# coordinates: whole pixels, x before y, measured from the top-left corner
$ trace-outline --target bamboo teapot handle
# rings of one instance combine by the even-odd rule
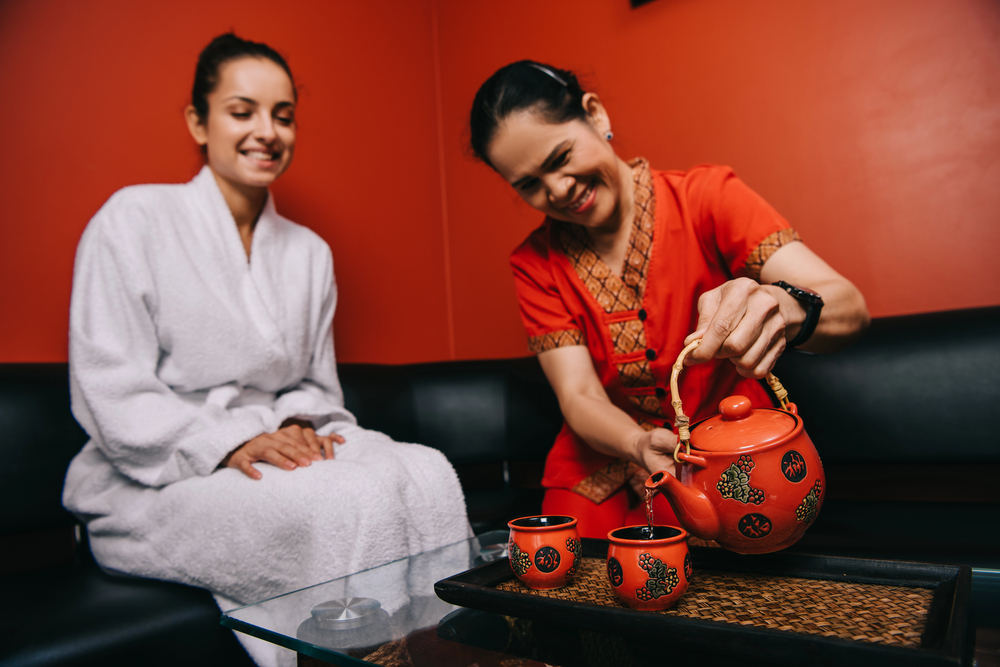
[[[678,441],[674,453],[674,458],[677,463],[683,462],[679,457],[680,447],[685,446],[685,455],[690,455],[690,419],[684,414],[678,384],[679,375],[684,366],[683,362],[691,351],[700,345],[702,339],[696,339],[686,346],[680,353],[672,368],[670,379],[671,399],[671,404],[675,412],[674,424],[678,434]],[[787,411],[789,403],[787,392],[781,384],[777,377],[770,373],[765,378],[778,399],[782,409]]]

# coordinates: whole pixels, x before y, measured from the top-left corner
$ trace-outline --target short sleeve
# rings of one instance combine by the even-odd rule
[[[536,354],[559,347],[586,344],[585,335],[567,308],[559,292],[552,270],[550,252],[546,239],[548,226],[543,225],[512,253],[510,261],[521,315],[528,337],[528,348]]]
[[[733,276],[746,276],[757,280],[763,265],[776,250],[785,244],[800,240],[799,236],[773,207],[735,175],[730,167],[704,166],[688,171],[687,193],[701,242],[708,248],[717,249]]]

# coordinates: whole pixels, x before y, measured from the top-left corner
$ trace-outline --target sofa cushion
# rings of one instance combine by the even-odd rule
[[[470,522],[477,533],[504,527],[509,519],[540,512],[542,493],[540,482],[545,458],[563,421],[555,397],[535,357],[517,359],[441,362],[403,366],[364,364],[342,364],[338,367],[347,407],[364,427],[383,432],[398,441],[421,443],[441,450],[455,467],[465,493]]]
[[[847,349],[832,355],[783,354],[774,371],[798,406],[806,427],[825,463],[1000,463],[1000,420],[992,415],[1000,401],[1000,307],[875,319],[863,339]]]
[[[69,462],[87,441],[87,436],[74,419],[70,411],[67,364],[63,363],[40,364],[0,364],[0,442],[3,449],[4,465],[0,467],[0,535],[42,530],[73,525],[76,519],[61,506],[62,485]]]
[[[231,632],[219,625],[220,611],[208,591],[166,582],[110,576],[100,570],[93,561],[83,558],[65,566],[0,578],[0,663],[19,667],[68,666],[101,666],[123,664],[166,667],[175,665],[214,667],[218,665],[251,666],[252,662]]]
[[[1000,307],[876,319],[863,339],[844,351],[824,356],[791,353],[783,355],[775,369],[819,451],[826,469],[828,494],[820,515],[794,549],[846,555],[957,563],[989,568],[1000,568],[1000,536],[991,528],[1000,512],[1000,421],[992,415],[1000,396]]]

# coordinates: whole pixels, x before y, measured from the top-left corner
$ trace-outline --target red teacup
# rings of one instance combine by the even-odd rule
[[[616,595],[629,607],[640,610],[660,610],[670,608],[688,588],[692,575],[691,559],[687,543],[688,532],[680,528],[667,526],[653,526],[651,535],[648,526],[631,526],[613,530],[608,533],[609,545],[607,561],[608,578]]]
[[[577,529],[577,519],[569,516],[542,515],[518,518],[509,522],[510,534],[508,548],[511,568],[516,576],[530,588],[538,590],[556,589],[566,585],[568,579],[575,571],[582,552],[582,546]]]

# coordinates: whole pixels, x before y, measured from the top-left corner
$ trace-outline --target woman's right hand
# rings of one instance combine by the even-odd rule
[[[258,481],[263,476],[252,464],[263,461],[286,470],[309,466],[314,461],[333,458],[333,442],[343,444],[344,440],[340,435],[317,436],[312,428],[304,428],[298,424],[293,423],[270,434],[263,434],[252,439],[231,452],[225,457],[220,465],[239,469],[250,478]]]
[[[671,431],[663,428],[657,428],[643,433],[637,440],[635,457],[646,471],[651,474],[659,470],[665,470],[674,476],[676,464],[673,456],[679,437]]]
[[[661,428],[645,431],[628,414],[611,402],[597,375],[588,349],[580,344],[557,348],[540,353],[538,358],[544,372],[556,394],[564,417],[573,432],[598,452],[625,459],[643,467],[651,473],[660,470],[675,471],[673,455],[678,437],[669,430]]]

